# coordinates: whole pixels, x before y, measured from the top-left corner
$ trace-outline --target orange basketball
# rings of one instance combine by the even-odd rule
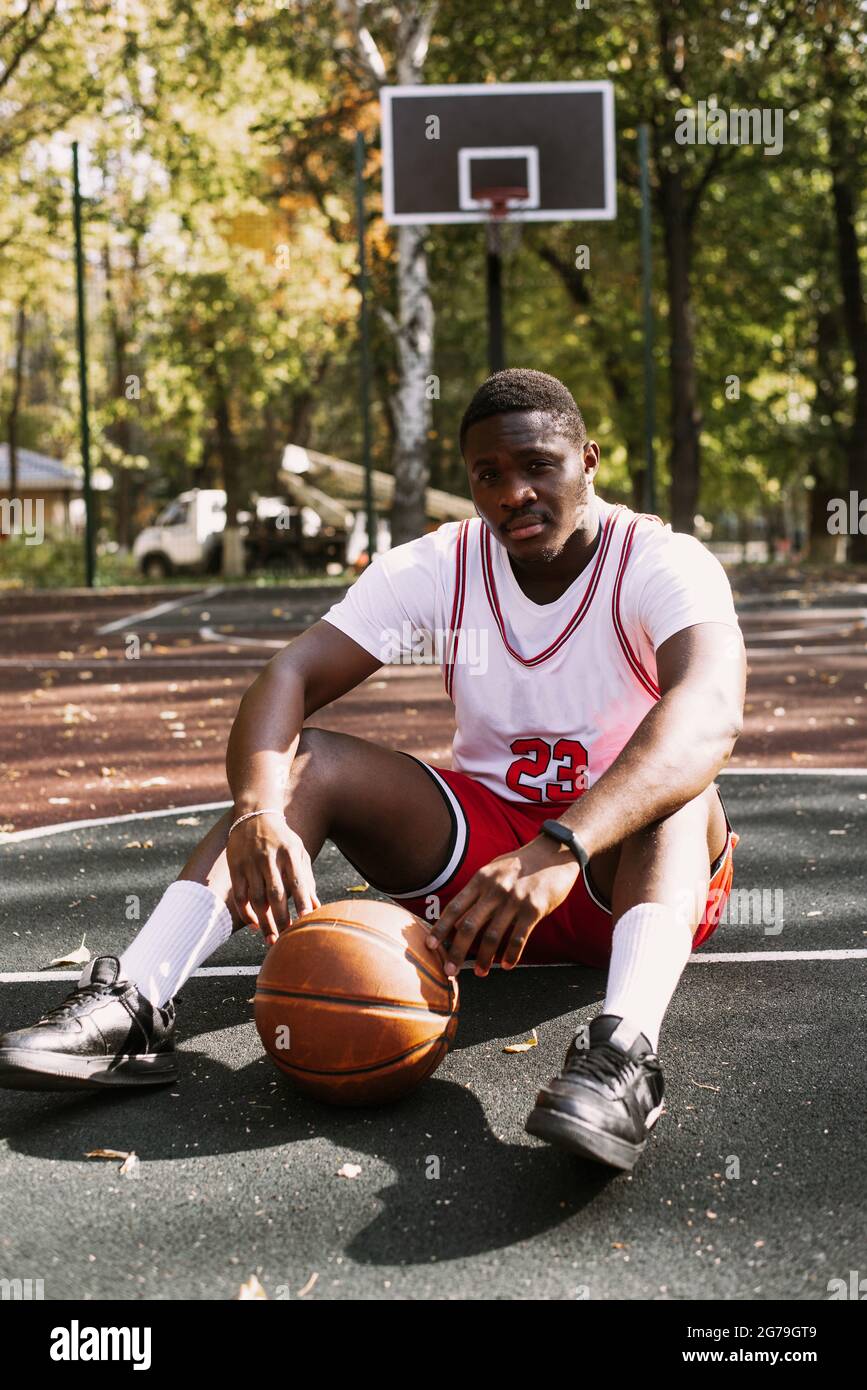
[[[255,1023],[270,1059],[305,1093],[332,1104],[365,1105],[397,1100],[435,1071],[457,1032],[458,982],[446,976],[440,956],[425,946],[427,927],[418,917],[398,906],[380,901],[355,900],[329,903],[301,917],[284,930],[266,956],[259,973],[254,1003]]]

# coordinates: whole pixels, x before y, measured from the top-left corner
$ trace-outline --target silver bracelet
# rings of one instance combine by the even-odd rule
[[[235,828],[251,818],[265,814],[275,814],[284,816],[284,810],[277,808],[264,808],[246,813],[235,820],[228,832],[227,839]]]

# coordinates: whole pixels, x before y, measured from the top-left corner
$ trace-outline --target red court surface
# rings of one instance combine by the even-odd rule
[[[241,697],[264,662],[340,597],[338,588],[222,590],[216,582],[210,589],[0,594],[0,727],[0,835],[75,820],[227,800],[224,767],[225,743]],[[745,725],[731,766],[817,769],[867,767],[867,573],[832,571],[805,579],[795,571],[734,571],[732,575],[750,666]],[[453,726],[452,709],[437,668],[418,666],[384,667],[360,687],[309,722],[370,738],[448,767]]]

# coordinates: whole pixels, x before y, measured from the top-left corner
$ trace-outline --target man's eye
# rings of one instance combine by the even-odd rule
[[[545,468],[551,466],[549,462],[545,460],[536,460],[531,462],[530,467],[533,468]]]

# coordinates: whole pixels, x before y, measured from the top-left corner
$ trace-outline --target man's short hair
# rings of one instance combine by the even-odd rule
[[[546,373],[530,369],[507,369],[488,377],[476,391],[463,416],[460,427],[459,440],[462,452],[467,431],[474,423],[501,413],[538,411],[549,415],[555,423],[557,430],[578,447],[587,441],[586,427],[580,410],[568,388],[558,379]]]

